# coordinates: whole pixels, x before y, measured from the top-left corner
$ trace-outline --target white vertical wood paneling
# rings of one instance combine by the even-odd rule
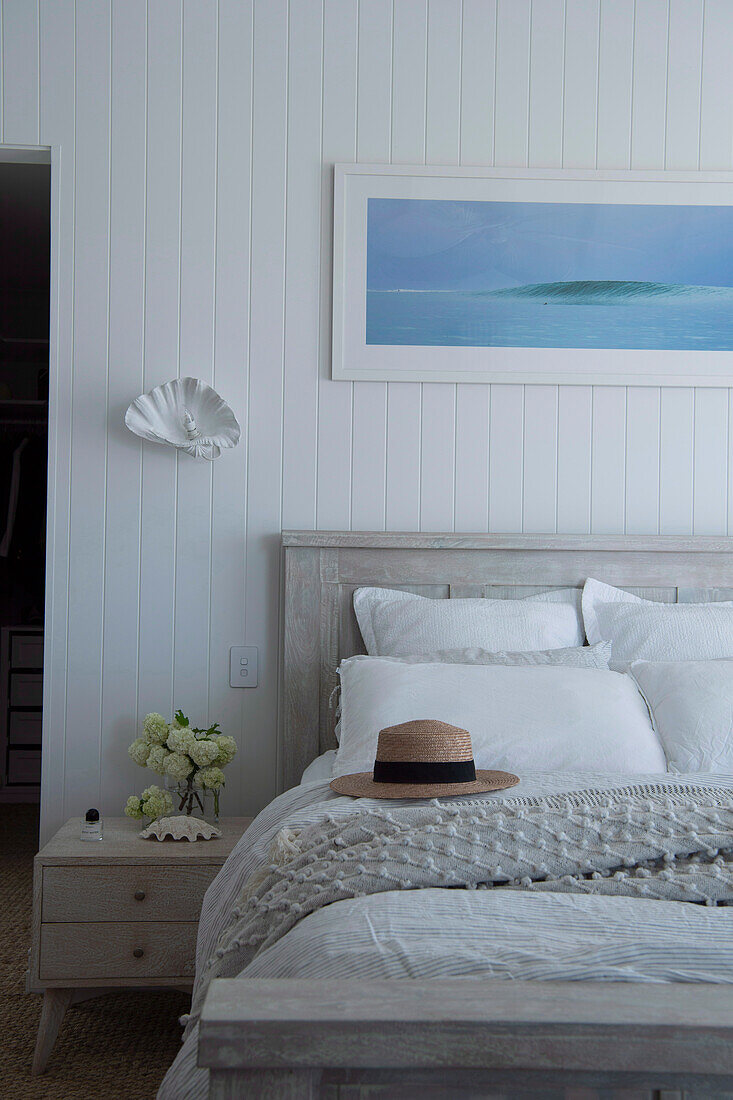
[[[320,374],[318,401],[317,526],[323,528],[345,528],[349,526],[351,514],[351,472],[353,405],[353,386],[349,382],[330,382],[331,310],[330,261],[332,246],[332,164],[337,161],[353,161],[356,154],[356,118],[358,14],[356,0],[324,0],[323,63],[323,107],[321,229],[322,240],[320,282],[321,305]]]
[[[630,387],[627,394],[626,427],[626,532],[632,534],[658,534],[659,517],[660,389],[656,387]]]
[[[148,8],[147,116],[147,161],[145,227],[145,290],[143,388],[147,390],[177,375],[179,335],[178,326],[179,289],[181,113],[181,0],[164,0]],[[176,535],[176,456],[168,448],[142,447],[142,487],[140,551],[138,673],[138,715],[154,710],[166,712],[173,706],[173,649]]]
[[[250,409],[247,452],[247,549],[244,635],[259,640],[260,687],[247,695],[246,722],[258,734],[242,777],[243,797],[249,802],[270,797],[275,784],[279,622],[280,550],[272,536],[281,526],[282,403],[285,301],[284,286],[287,116],[288,6],[285,0],[272,0],[266,5],[254,5],[251,264],[248,403]]]
[[[661,534],[691,534],[693,518],[694,389],[670,387],[661,389],[659,517],[659,530]]]
[[[213,381],[217,141],[217,10],[206,0],[187,0],[183,6],[181,201],[181,273],[179,295],[179,375],[200,377],[209,384]],[[189,622],[210,622],[211,532],[212,469],[207,463],[192,461],[187,454],[177,454],[176,565],[176,587],[174,617],[173,686],[175,705],[196,719],[196,725],[204,725],[207,715],[210,652],[208,630],[200,636],[188,627]]]
[[[427,383],[423,385],[422,406],[420,529],[426,531],[453,530],[454,523],[455,417],[456,387],[435,383]]]
[[[522,527],[527,532],[551,532],[555,530],[556,518],[558,394],[558,387],[549,385],[524,386],[524,427],[523,504]]]
[[[360,3],[358,17],[357,160],[389,163],[391,147],[391,119],[392,7],[391,0],[376,0],[370,3]],[[357,529],[384,529],[386,521],[387,384],[382,382],[363,382],[353,384],[352,483],[351,488],[351,526]]]
[[[729,451],[728,426],[728,391],[722,388],[696,389],[694,412],[694,470],[693,533],[725,534],[727,530],[728,477]]]
[[[591,531],[598,534],[621,533],[625,530],[625,462],[626,432],[626,392],[623,387],[593,387],[591,462],[592,466],[591,489]]]
[[[596,155],[596,128],[598,113],[598,74],[600,19],[600,0],[566,0],[565,53],[563,140],[563,166],[570,168],[584,167],[594,163]]]
[[[142,388],[143,372],[146,127],[146,6],[144,0],[132,0],[124,12],[117,4],[112,7],[110,230],[109,271],[109,337],[108,408],[119,412],[127,405],[132,379]],[[142,447],[127,431],[118,415],[108,430],[105,535],[105,578],[115,577],[115,587],[105,584],[103,613],[102,730],[113,734],[103,739],[101,801],[113,805],[120,770],[127,767],[125,733],[136,725],[138,600],[119,601],[116,585],[131,593],[137,589],[140,534],[140,498]]]
[[[289,50],[288,103],[286,266],[285,369],[283,435],[290,443],[284,451],[282,498],[283,523],[294,528],[315,526],[316,508],[316,455],[318,412],[317,402],[320,340],[319,307],[321,156],[322,54],[323,21],[321,0],[308,1],[291,7],[289,37],[299,48]]]
[[[730,169],[733,164],[733,67],[730,60],[733,55],[733,5],[727,0],[704,0],[703,10],[701,108],[699,123],[699,167],[703,169]],[[693,39],[692,48],[697,51],[697,42]]]
[[[274,791],[278,658],[278,536],[281,526],[507,530],[720,532],[731,529],[730,390],[330,382],[331,165],[338,160],[595,167],[730,168],[733,162],[733,9],[728,0],[279,0],[133,0],[112,5],[106,0],[5,0],[2,6],[2,138],[61,147],[61,170],[53,180],[61,223],[53,254],[59,305],[53,345],[49,596],[44,769],[44,832],[101,796],[107,814],[144,781],[124,753],[140,714],[181,704],[231,730],[243,746],[226,791],[231,809],[254,810]],[[127,401],[181,371],[212,380],[242,420],[242,444],[212,468],[132,438],[120,426]],[[239,642],[260,646],[261,680],[256,692],[228,688],[228,647]]]
[[[631,154],[631,132],[634,24],[635,0],[601,0],[599,57],[596,167],[601,168],[628,168]]]
[[[393,0],[392,46],[391,133],[391,160],[396,163],[423,163],[425,159],[427,52],[427,0]],[[389,383],[387,399],[386,491],[386,528],[391,529],[419,530],[420,526],[421,478],[422,390],[421,384]]]
[[[462,13],[461,100],[461,164],[491,164],[493,160],[495,45],[497,10],[497,0],[463,0]]]
[[[524,407],[524,387],[520,385],[498,384],[491,387],[489,455],[489,522],[491,531],[518,531],[522,529],[523,513],[522,491],[523,487],[524,429],[523,419]]]
[[[59,172],[58,145],[73,151],[74,137],[75,53],[74,0],[63,0],[58,4],[42,6],[39,23],[41,79],[40,108],[40,140],[45,144],[56,144],[52,184],[52,207],[57,214],[59,230],[52,242],[51,294],[59,309],[50,333],[50,405],[56,411],[49,424],[49,500],[47,517],[46,632],[52,643],[46,645],[44,691],[42,782],[43,830],[46,836],[50,827],[63,819],[66,763],[66,672],[69,575],[71,422],[73,395],[74,238],[75,216],[73,156],[70,170]]]
[[[669,37],[667,67],[667,95],[665,165],[666,169],[693,170],[698,168],[703,12],[700,0],[670,0],[669,19]]]
[[[72,414],[70,574],[69,583],[66,725],[73,733],[73,765],[66,770],[65,810],[70,814],[92,797],[98,799],[101,792],[101,683],[104,664],[102,618],[106,581],[104,574],[105,544],[103,519],[106,493],[107,417],[110,139],[109,109],[111,44],[110,3],[93,0],[76,0],[76,56],[85,58],[85,64],[77,68],[75,107],[75,241],[73,355],[75,391]]]
[[[561,167],[563,162],[565,53],[565,0],[544,0],[532,5],[530,61],[529,134],[529,165],[541,167]]]
[[[2,29],[2,83],[3,117],[2,140],[7,143],[28,144],[39,142],[39,78],[38,59],[39,37],[39,6],[30,0],[3,0],[0,10]]]
[[[427,0],[393,0],[393,37],[392,48],[393,64],[391,134],[392,144],[392,159],[397,163],[422,163],[425,156],[425,136],[426,98],[425,93],[427,46]]]
[[[498,0],[495,63],[496,68],[495,87],[494,163],[503,166],[523,166],[527,164],[528,144],[529,71],[531,8],[530,0]]]
[[[488,507],[489,503],[489,473],[488,464],[489,442],[489,413],[490,387],[479,385],[458,385],[456,394],[455,529],[459,531],[487,531],[489,523]]]
[[[654,49],[656,43],[667,42],[669,34],[669,15],[668,0],[646,0],[643,4],[636,4],[634,28],[634,58],[633,65],[631,166],[635,169],[654,168],[664,164],[665,156],[667,89],[667,50]]]
[[[247,448],[247,415],[249,319],[251,136],[252,100],[252,0],[220,0],[218,38],[218,111],[215,323],[214,332],[214,385],[228,399],[243,428],[239,450],[225,454],[213,469],[212,547],[209,688],[208,716],[227,730],[239,730],[240,754],[227,770],[226,797],[238,805],[242,775],[246,774],[250,756],[257,751],[245,720],[248,692],[230,690],[226,673],[230,647],[244,640],[246,540],[246,468],[238,458]],[[315,463],[310,468],[310,493],[315,498]],[[311,448],[314,454],[314,411]],[[303,360],[295,355],[292,360],[300,366]],[[317,332],[317,312],[311,323]],[[317,249],[312,269],[317,270]],[[316,187],[320,179],[315,169]],[[311,404],[315,405],[315,385]]]
[[[588,533],[591,528],[590,504],[591,500],[592,408],[592,386],[559,386],[558,403],[557,511],[557,530],[566,533]]]

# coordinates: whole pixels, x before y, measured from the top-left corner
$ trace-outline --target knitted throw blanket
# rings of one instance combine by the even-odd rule
[[[728,790],[680,784],[676,787],[637,785],[606,792],[588,791],[537,798],[452,803],[424,802],[405,808],[372,807],[344,816],[331,813],[299,830],[282,829],[270,849],[271,863],[253,875],[246,884],[200,980],[192,1009],[191,1023],[198,1014],[210,979],[238,975],[257,953],[273,944],[306,915],[337,900],[388,891],[438,887],[562,891],[717,904],[733,903],[733,794]]]

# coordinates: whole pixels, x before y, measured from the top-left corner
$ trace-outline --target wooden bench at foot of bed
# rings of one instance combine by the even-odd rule
[[[733,1095],[733,989],[730,985],[549,982],[461,979],[422,981],[324,981],[272,979],[212,981],[201,1016],[198,1062],[210,1070],[210,1100],[376,1100],[453,1100],[461,1095],[491,1099],[534,1095],[550,1100],[622,1097],[626,1100],[675,1100]]]

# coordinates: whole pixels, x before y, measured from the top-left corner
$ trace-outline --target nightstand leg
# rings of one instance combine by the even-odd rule
[[[65,988],[54,988],[45,990],[33,1062],[31,1071],[33,1075],[38,1075],[43,1073],[55,1043],[59,1030],[67,1009],[72,1001],[74,990]]]

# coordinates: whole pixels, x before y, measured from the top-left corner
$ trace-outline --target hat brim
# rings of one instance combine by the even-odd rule
[[[485,793],[510,788],[517,785],[520,780],[516,775],[502,771],[476,770],[476,781],[457,783],[386,783],[374,782],[372,772],[350,774],[338,777],[331,781],[330,787],[339,794],[360,797],[390,799],[420,799]]]

